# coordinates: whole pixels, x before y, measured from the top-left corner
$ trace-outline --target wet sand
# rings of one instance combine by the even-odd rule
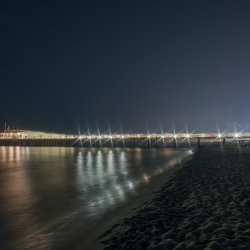
[[[132,215],[128,216],[119,223],[110,228],[108,231],[101,236],[100,240],[103,244],[104,249],[220,249],[250,249],[250,149],[240,149],[233,145],[222,148],[218,146],[201,146],[192,159],[184,164],[182,168],[171,177],[169,179],[163,188],[156,194],[152,200],[144,204]]]

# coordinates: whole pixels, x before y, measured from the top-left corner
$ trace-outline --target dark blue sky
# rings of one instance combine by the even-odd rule
[[[98,124],[104,131],[109,123],[113,130],[122,126],[125,131],[145,131],[146,127],[152,130],[158,130],[161,124],[164,129],[171,129],[173,123],[178,131],[187,125],[192,130],[216,130],[217,123],[221,128],[228,128],[233,121],[248,126],[250,121],[250,1],[246,0],[205,0],[189,1],[183,0],[117,1],[8,1],[1,4],[0,13],[1,39],[1,74],[0,123],[13,121],[20,127],[37,130],[75,132],[78,125],[84,130],[87,123],[93,132]]]

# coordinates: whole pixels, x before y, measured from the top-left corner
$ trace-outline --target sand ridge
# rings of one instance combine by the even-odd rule
[[[250,249],[250,150],[245,150],[239,151],[239,148],[235,146],[227,146],[222,149],[218,146],[202,146],[196,153],[192,159],[184,164],[183,168],[176,173],[156,195],[153,200],[142,205],[138,212],[122,221],[106,232],[101,238],[105,250],[112,249],[228,249]]]

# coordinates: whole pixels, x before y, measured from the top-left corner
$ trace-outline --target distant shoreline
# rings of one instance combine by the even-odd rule
[[[250,249],[250,150],[245,148],[240,149],[235,145],[221,147],[217,146],[206,146],[200,147],[191,160],[185,163],[183,167],[173,176],[169,180],[152,201],[142,205],[140,209],[131,216],[126,218],[109,230],[100,239],[104,245],[104,249],[202,249],[228,249],[232,248],[243,249]]]

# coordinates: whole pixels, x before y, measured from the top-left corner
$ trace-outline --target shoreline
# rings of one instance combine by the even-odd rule
[[[131,197],[129,203],[121,205],[120,208],[115,208],[115,211],[119,211],[118,213],[113,211],[111,211],[105,215],[104,221],[98,221],[98,225],[96,225],[95,232],[96,230],[95,236],[90,237],[88,242],[83,245],[75,247],[78,249],[82,249],[82,247],[89,249],[96,250],[103,249],[103,245],[99,239],[111,228],[120,223],[123,219],[133,215],[135,213],[144,205],[151,201],[155,196],[164,186],[183,166],[183,164],[193,157],[194,153],[183,158],[182,163],[177,163],[170,169],[163,174],[154,177],[152,181],[146,186],[142,187],[137,191],[138,195]],[[195,149],[193,147],[192,151]]]
[[[241,152],[234,144],[223,148],[216,146],[201,146],[194,155],[192,159],[184,163],[182,168],[169,178],[159,192],[155,193],[153,199],[140,206],[139,209],[109,229],[100,239],[103,245],[105,250],[114,249],[237,249],[250,249],[250,149],[243,149]]]

